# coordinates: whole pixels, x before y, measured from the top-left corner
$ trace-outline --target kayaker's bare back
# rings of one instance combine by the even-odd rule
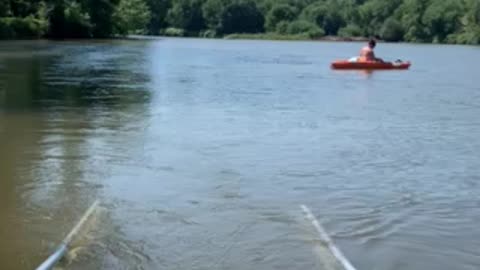
[[[360,55],[358,59],[359,62],[368,62],[372,61],[383,62],[383,60],[375,57],[374,49],[376,45],[376,44],[375,40],[371,39],[368,44],[368,46],[363,47],[360,52]]]
[[[373,50],[374,49],[369,46],[366,46],[362,48],[360,52],[360,56],[359,60],[363,62],[368,61],[375,61],[375,55]]]

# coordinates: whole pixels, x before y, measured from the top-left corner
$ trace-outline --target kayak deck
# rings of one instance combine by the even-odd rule
[[[336,61],[331,64],[331,69],[344,70],[405,70],[412,66],[410,62],[381,62],[352,62],[344,60]]]

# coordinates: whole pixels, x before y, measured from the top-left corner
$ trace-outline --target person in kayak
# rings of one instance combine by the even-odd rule
[[[371,61],[378,62],[385,62],[381,59],[379,58],[376,58],[374,53],[374,49],[376,45],[376,41],[374,39],[370,39],[368,45],[368,46],[363,47],[360,52],[360,55],[358,59],[358,62],[367,62]]]

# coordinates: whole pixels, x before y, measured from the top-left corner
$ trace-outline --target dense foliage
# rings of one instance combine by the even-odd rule
[[[0,38],[31,38],[40,37],[63,38],[105,37],[128,34],[148,34],[157,35],[217,37],[235,33],[255,34],[267,32],[270,36],[281,35],[302,36],[308,38],[318,38],[324,35],[347,37],[375,36],[388,41],[430,42],[472,44],[480,44],[480,0],[42,0],[0,0]]]

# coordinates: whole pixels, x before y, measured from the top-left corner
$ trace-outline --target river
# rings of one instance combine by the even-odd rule
[[[13,41],[0,44],[0,269],[11,270],[33,269],[49,255],[94,200],[100,200],[101,206],[74,242],[67,258],[59,264],[59,269],[234,269],[333,269],[325,260],[321,242],[299,207],[304,204],[309,207],[357,270],[471,270],[480,268],[480,89],[479,79],[480,47],[394,44],[378,44],[377,55],[389,59],[405,59],[414,62],[410,71],[356,72],[337,72],[329,69],[329,62],[355,55],[363,44],[353,43],[242,41],[183,39],[161,39],[138,41]]]

